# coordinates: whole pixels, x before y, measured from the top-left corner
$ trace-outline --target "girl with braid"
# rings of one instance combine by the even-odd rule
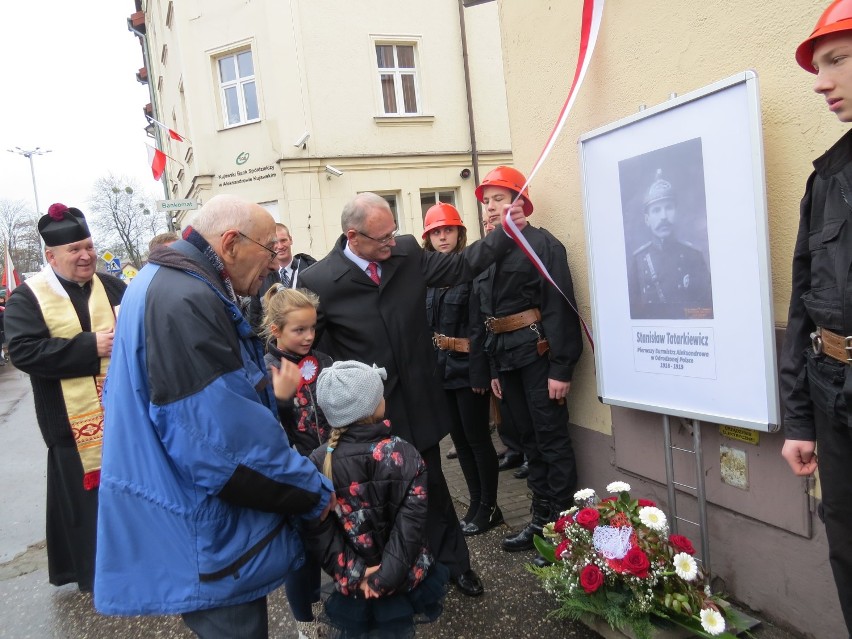
[[[390,424],[384,417],[383,381],[386,377],[385,369],[372,367],[355,361],[339,361],[321,371],[317,384],[317,400],[332,430],[329,442],[314,451],[310,458],[332,480],[337,498],[334,514],[321,523],[307,528],[305,542],[309,551],[333,579],[335,590],[325,603],[326,620],[332,628],[332,636],[342,639],[414,637],[414,623],[434,621],[441,614],[449,572],[446,567],[434,561],[426,542],[427,483],[425,465],[414,446],[391,434]]]

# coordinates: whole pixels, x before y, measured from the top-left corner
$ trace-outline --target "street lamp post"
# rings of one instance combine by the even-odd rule
[[[51,152],[52,150],[35,147],[35,149],[29,150],[22,149],[17,146],[11,149],[8,149],[8,152],[19,154],[29,159],[30,166],[33,185],[35,205],[36,209],[36,220],[41,216],[40,212],[33,159],[33,155],[42,155]],[[42,250],[42,259],[44,259],[44,244],[39,233],[38,233],[40,245]]]

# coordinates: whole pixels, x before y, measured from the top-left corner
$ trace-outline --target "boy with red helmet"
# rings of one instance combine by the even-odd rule
[[[543,526],[572,505],[577,477],[574,453],[567,427],[568,413],[565,401],[575,366],[582,352],[582,338],[578,318],[571,305],[576,306],[565,247],[548,231],[527,224],[522,233],[560,288],[571,299],[571,304],[539,274],[531,262],[518,247],[474,280],[474,290],[478,294],[488,333],[485,344],[492,366],[492,391],[502,399],[519,431],[529,470],[527,481],[532,494],[532,519],[524,529],[503,539],[502,549],[512,552],[532,549],[535,535],[541,535]],[[497,220],[504,207],[520,194],[519,203],[528,217],[534,209],[522,174],[514,168],[501,166],[490,172],[476,189],[476,196],[485,206],[485,224]]]
[[[852,297],[847,281],[852,262],[852,228],[848,221],[852,188],[852,131],[848,132],[814,163],[814,170],[809,178],[801,207],[799,229],[793,259],[793,283],[785,342],[781,358],[781,385],[785,406],[784,426],[786,439],[782,453],[796,475],[811,476],[819,464],[822,492],[821,514],[825,524],[833,573],[846,625],[852,637],[852,517],[852,487],[848,470],[852,462],[852,373],[845,347],[852,332]],[[816,75],[814,91],[824,97],[829,109],[843,122],[852,122],[852,0],[836,0],[824,11],[811,35],[797,49],[795,59],[805,70]],[[819,461],[814,451],[819,446]]]

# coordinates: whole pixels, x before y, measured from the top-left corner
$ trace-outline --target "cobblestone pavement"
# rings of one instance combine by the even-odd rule
[[[534,553],[505,553],[499,548],[502,536],[525,525],[529,516],[529,501],[525,481],[513,478],[510,471],[500,475],[499,502],[507,522],[485,534],[468,539],[473,565],[483,579],[486,590],[482,597],[473,599],[462,596],[455,588],[450,588],[443,616],[436,623],[418,628],[418,636],[429,639],[494,637],[517,638],[561,637],[583,639],[594,639],[601,636],[581,624],[557,620],[547,615],[556,604],[540,587],[536,579],[526,568]],[[37,542],[10,561],[0,564],[0,638],[28,639],[173,638],[193,638],[178,617],[104,617],[93,610],[91,596],[77,591],[74,586],[52,587],[48,583],[44,542]],[[282,590],[270,595],[270,638],[296,638],[297,633]],[[444,471],[459,512],[466,512],[468,496],[458,462],[444,460]],[[758,639],[796,639],[797,635],[787,634],[764,623],[753,634]],[[12,371],[0,369],[0,387],[9,392]],[[16,514],[0,500],[0,525]],[[44,454],[29,462],[43,474]],[[0,451],[0,465],[5,466],[9,461],[7,451]],[[0,429],[10,427],[1,420],[7,412],[0,410]],[[444,452],[451,446],[448,438],[441,444]],[[39,492],[41,503],[37,509],[43,513],[43,493]],[[22,402],[31,402],[31,394],[18,399]]]

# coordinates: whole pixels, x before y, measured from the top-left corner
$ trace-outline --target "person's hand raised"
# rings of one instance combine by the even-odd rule
[[[297,365],[282,357],[280,369],[270,365],[269,370],[272,379],[273,389],[276,399],[284,401],[291,399],[295,394],[301,381],[301,371]]]

